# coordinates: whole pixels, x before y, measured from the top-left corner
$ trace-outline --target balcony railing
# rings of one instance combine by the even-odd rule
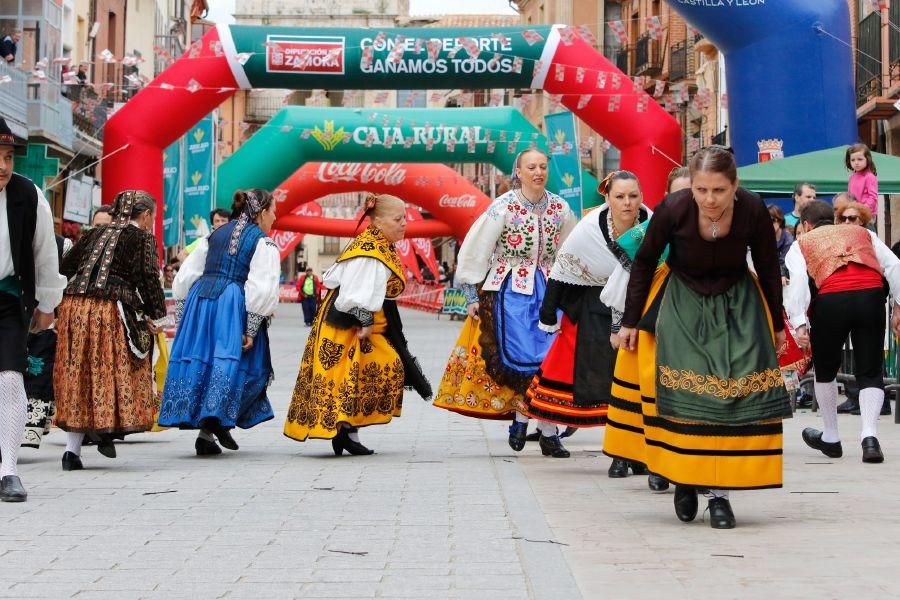
[[[856,74],[857,106],[862,105],[868,100],[882,94],[880,77],[881,69],[880,59],[881,53],[881,24],[880,15],[877,11],[872,13],[860,22],[859,26],[858,49],[856,59]]]
[[[695,54],[693,50],[693,44],[691,40],[686,40],[677,43],[672,46],[670,50],[669,75],[669,81],[676,82],[692,77],[695,71]]]
[[[72,147],[74,140],[71,103],[61,95],[60,84],[52,81],[45,81],[28,85],[27,108],[29,136],[43,138],[57,143],[68,148]]]
[[[662,62],[659,42],[651,38],[649,34],[645,34],[635,43],[634,58],[634,75],[658,75],[662,70]]]
[[[265,91],[260,94],[250,94],[247,99],[246,118],[248,121],[259,122],[266,122],[281,110],[285,106],[283,98],[267,95]]]
[[[617,68],[626,74],[630,74],[629,67],[629,61],[630,47],[626,46],[622,46],[616,51],[615,62]]]
[[[4,61],[0,61],[0,78],[10,77],[11,81],[0,86],[0,116],[4,117],[13,132],[21,137],[27,137],[27,117],[26,90],[27,74],[17,68],[9,66]]]

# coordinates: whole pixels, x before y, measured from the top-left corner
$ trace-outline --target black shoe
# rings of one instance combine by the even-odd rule
[[[545,456],[551,456],[554,458],[570,458],[570,453],[561,443],[558,435],[548,436],[541,435],[539,442],[542,453]]]
[[[112,436],[105,434],[100,434],[97,446],[98,451],[104,456],[108,458],[116,458],[117,454],[114,442]]]
[[[886,396],[883,403],[880,413],[881,416],[889,416],[892,414],[891,407],[890,398]]]
[[[336,437],[332,439],[332,447],[335,454],[340,457],[345,449],[351,455],[358,456],[374,454],[374,450],[369,449],[362,444],[351,439],[348,434],[357,432],[358,428],[342,428]]]
[[[27,493],[23,486],[19,477],[15,475],[8,475],[1,478],[0,483],[0,501],[7,502],[25,502],[27,498]]]
[[[226,428],[220,426],[213,430],[213,433],[222,447],[236,452],[239,448],[237,443],[231,435],[230,428]]]
[[[541,436],[541,432],[540,431],[536,431],[532,433],[525,436],[527,437],[525,438],[526,442],[536,442],[540,440]]]
[[[222,450],[215,442],[202,438],[198,437],[195,442],[195,448],[197,456],[210,456],[222,454]]]
[[[802,438],[807,445],[812,448],[820,451],[829,458],[839,458],[843,455],[842,446],[840,441],[832,443],[822,441],[823,432],[812,428],[805,428],[802,432]]]
[[[723,497],[715,497],[709,500],[710,526],[714,529],[732,529],[736,527],[736,522],[729,500]]]
[[[572,436],[576,432],[578,428],[570,426],[567,426],[563,433],[561,433],[559,437],[562,438],[567,438]]]
[[[80,457],[72,452],[66,451],[62,457],[62,471],[72,471],[81,470],[84,468]]]
[[[514,420],[512,424],[509,427],[509,436],[508,441],[509,445],[514,451],[519,452],[524,448],[526,441],[527,427],[527,423],[520,423]]]
[[[811,409],[813,404],[813,396],[805,391],[798,392],[795,402],[795,407],[798,409]]]
[[[696,489],[691,487],[676,485],[674,497],[674,504],[676,516],[683,522],[690,522],[695,519],[698,511],[698,499]]]
[[[624,478],[628,476],[628,461],[624,459],[614,458],[612,461],[608,470],[608,478]]]
[[[648,475],[649,472],[645,464],[638,462],[632,461],[628,461],[629,466],[631,470],[634,475]]]
[[[884,456],[881,450],[878,440],[874,436],[870,436],[863,439],[861,443],[862,447],[862,461],[865,463],[882,463],[884,460]]]
[[[849,399],[849,398],[844,402],[836,407],[839,414],[853,414],[855,410],[858,415],[860,408],[858,401],[859,400]]]
[[[648,486],[651,491],[656,492],[663,492],[669,490],[670,484],[668,480],[656,474],[650,473],[648,477]]]

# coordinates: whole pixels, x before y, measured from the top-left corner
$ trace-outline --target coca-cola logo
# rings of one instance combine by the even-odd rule
[[[448,194],[444,194],[439,200],[438,205],[442,207],[453,208],[474,208],[477,203],[477,199],[475,195],[469,194],[463,194],[457,197],[449,196]]]
[[[281,252],[283,252],[288,249],[292,242],[298,238],[300,235],[294,232],[273,230],[270,234],[273,240],[276,244]]]
[[[406,175],[406,170],[399,163],[339,163],[328,162],[320,164],[316,177],[321,183],[348,182],[357,182],[363,184],[376,183],[391,186],[397,186],[404,182]]]

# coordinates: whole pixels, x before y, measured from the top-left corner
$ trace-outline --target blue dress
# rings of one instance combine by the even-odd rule
[[[197,429],[204,418],[218,419],[223,427],[249,428],[275,417],[266,392],[273,373],[265,315],[247,311],[245,291],[251,263],[260,241],[274,245],[255,224],[249,224],[240,235],[236,254],[232,255],[228,252],[231,233],[237,222],[233,221],[210,234],[203,274],[191,287],[184,304],[182,316],[171,353],[159,418],[160,426]],[[242,351],[242,336],[255,334],[254,344],[248,351]],[[272,293],[277,297],[277,271],[274,275],[275,288]]]

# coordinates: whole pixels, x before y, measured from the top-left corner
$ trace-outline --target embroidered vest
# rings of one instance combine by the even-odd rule
[[[238,221],[233,221],[214,231],[210,236],[208,241],[209,247],[203,276],[194,284],[200,286],[199,291],[200,297],[212,299],[218,298],[226,287],[232,283],[237,283],[243,288],[249,275],[250,265],[258,243],[265,235],[257,225],[252,223],[248,224],[242,233],[238,241],[238,250],[233,256],[229,252],[232,231]]]
[[[35,265],[33,249],[33,241],[36,228],[38,195],[34,184],[26,177],[13,173],[6,189],[6,205],[11,254],[16,280],[19,289],[23,323],[29,322],[37,305],[35,295]]]
[[[338,263],[357,257],[366,257],[376,259],[387,267],[392,272],[387,283],[386,299],[393,299],[399,296],[405,288],[405,278],[403,266],[393,244],[387,240],[379,230],[371,226],[359,234],[343,252],[337,260]]]
[[[539,269],[548,277],[556,257],[562,228],[571,210],[566,202],[558,196],[548,192],[548,206],[541,215],[534,214],[521,203],[514,190],[501,197],[506,202],[499,204],[500,215],[493,215],[504,220],[503,229],[495,247],[493,259],[482,288],[486,291],[498,291],[508,275],[512,278],[512,291],[529,295],[533,293],[535,272]],[[488,209],[494,211],[498,210],[496,203]]]
[[[807,264],[807,270],[817,287],[821,287],[827,278],[840,268],[852,262],[871,268],[882,275],[883,271],[876,257],[869,231],[863,227],[851,225],[828,225],[819,227],[802,235],[799,240],[800,247]]]

